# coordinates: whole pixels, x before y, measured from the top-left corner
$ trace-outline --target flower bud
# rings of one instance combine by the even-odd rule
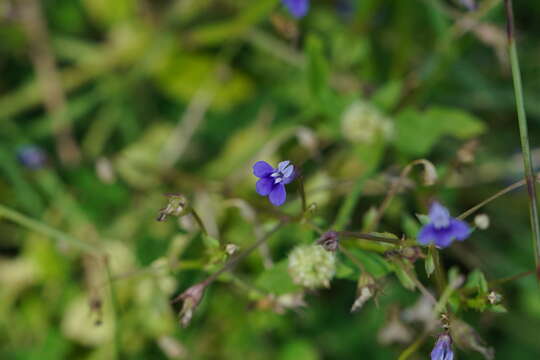
[[[489,228],[490,223],[490,219],[488,215],[486,214],[477,214],[474,219],[474,223],[477,228],[481,230],[485,230],[488,228]]]
[[[486,345],[474,328],[473,328],[468,324],[458,319],[452,320],[451,329],[452,337],[455,341],[458,346],[459,347],[465,350],[473,350],[478,352],[483,355],[485,359],[490,360],[494,359],[494,352],[493,348],[487,347]]]
[[[167,194],[169,201],[165,208],[161,209],[156,220],[159,221],[165,221],[168,216],[173,216],[180,217],[188,213],[190,209],[187,199],[183,195],[177,194]]]
[[[338,249],[339,245],[339,237],[337,232],[333,231],[329,231],[325,233],[317,240],[317,242],[316,243],[321,246],[327,251],[334,252]]]
[[[288,265],[289,273],[294,283],[298,284],[311,289],[330,286],[330,281],[333,277],[335,273],[335,254],[327,251],[322,246],[314,244],[315,245],[300,245],[293,249],[289,256]]]
[[[355,312],[361,309],[366,302],[373,297],[376,291],[376,284],[374,278],[370,274],[363,272],[360,276],[358,282],[357,293],[357,297],[354,302],[351,308],[351,312]]]
[[[188,326],[191,321],[193,314],[200,302],[204,294],[207,284],[203,282],[197,284],[192,286],[176,297],[172,302],[174,303],[179,301],[183,301],[182,309],[179,314],[180,322],[183,328]]]
[[[452,360],[454,356],[452,349],[452,338],[448,333],[444,333],[439,336],[435,345],[431,353],[431,360]]]

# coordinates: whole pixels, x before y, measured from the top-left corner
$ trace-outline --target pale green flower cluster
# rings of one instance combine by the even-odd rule
[[[330,281],[333,277],[335,273],[335,254],[327,251],[320,245],[312,244],[314,245],[300,245],[294,248],[290,254],[288,260],[288,265],[289,273],[295,283],[311,289],[330,286]]]

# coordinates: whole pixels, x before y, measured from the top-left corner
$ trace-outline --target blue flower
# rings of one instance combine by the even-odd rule
[[[453,360],[454,356],[452,349],[452,341],[451,336],[446,333],[442,333],[439,337],[431,353],[431,360]]]
[[[443,248],[447,247],[456,239],[461,241],[466,239],[470,233],[470,228],[464,221],[451,217],[448,210],[436,201],[431,206],[429,213],[430,222],[422,227],[418,236],[418,241],[420,244],[427,245],[433,243],[439,248]]]
[[[31,145],[27,145],[22,147],[17,150],[17,158],[20,163],[24,166],[32,170],[36,170],[41,168],[45,165],[47,158],[45,152],[40,148],[36,146]]]
[[[288,161],[283,161],[278,164],[278,168],[275,169],[265,161],[259,161],[253,165],[253,174],[261,179],[256,182],[256,189],[257,193],[263,196],[268,196],[271,203],[276,206],[282,205],[286,199],[286,194],[285,185],[294,180],[294,166]]]
[[[295,18],[300,18],[304,17],[307,13],[309,9],[309,0],[282,0],[283,4],[288,10]]]

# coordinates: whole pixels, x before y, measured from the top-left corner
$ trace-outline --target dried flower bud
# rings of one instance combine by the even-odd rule
[[[289,256],[288,263],[289,273],[295,283],[311,289],[330,286],[330,281],[333,277],[335,273],[335,254],[326,251],[321,245],[300,245],[293,249]]]
[[[370,274],[363,272],[360,276],[357,287],[357,296],[351,308],[351,312],[355,312],[361,309],[365,303],[369,300],[375,295],[376,289],[376,285],[375,280]]]
[[[183,301],[182,309],[179,314],[180,322],[183,328],[188,326],[191,321],[193,314],[200,302],[204,294],[207,284],[203,282],[197,284],[192,286],[176,297],[172,302],[174,303],[179,301]]]
[[[458,346],[463,349],[468,350],[473,350],[478,352],[482,354],[486,360],[490,360],[494,359],[494,350],[491,348],[486,346],[484,341],[480,337],[476,330],[466,323],[458,319],[452,321],[451,331],[452,337]]]
[[[236,244],[230,243],[228,244],[227,244],[225,248],[225,252],[230,256],[234,255],[239,249],[239,248]]]
[[[317,240],[316,244],[320,245],[327,251],[334,252],[338,249],[339,245],[339,236],[337,232],[335,231],[329,231],[325,233]]]
[[[477,149],[479,145],[479,141],[475,139],[470,141],[469,141],[462,146],[458,151],[457,154],[457,158],[460,163],[465,164],[469,164],[473,162],[474,162],[476,154]]]
[[[187,199],[183,195],[175,194],[166,194],[169,200],[168,204],[165,208],[161,209],[156,220],[159,221],[165,221],[168,216],[173,216],[180,217],[188,213],[190,209]]]
[[[402,323],[399,317],[399,311],[397,307],[390,308],[390,314],[387,322],[384,327],[380,329],[377,337],[379,342],[384,345],[395,343],[407,344],[412,340],[413,336],[411,330]]]
[[[488,295],[487,298],[490,304],[492,305],[496,305],[500,303],[502,299],[502,295],[492,290]]]
[[[423,181],[425,186],[431,186],[435,184],[438,178],[437,172],[435,166],[430,161],[423,159],[419,159],[421,160],[417,160],[417,163],[422,164],[424,169],[423,177]]]
[[[485,229],[489,228],[490,223],[490,219],[488,215],[486,214],[477,214],[474,219],[474,223],[476,227],[482,230],[487,230]]]

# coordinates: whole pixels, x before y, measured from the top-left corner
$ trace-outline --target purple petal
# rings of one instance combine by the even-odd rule
[[[458,240],[462,241],[466,239],[470,234],[470,229],[469,225],[465,222],[461,220],[457,219],[451,219],[450,225],[449,228],[451,229],[452,235],[452,236]]]
[[[286,194],[285,187],[282,183],[280,183],[273,187],[273,188],[269,195],[269,199],[272,204],[276,206],[280,206],[281,205],[285,202],[286,198]]]
[[[309,7],[309,0],[282,0],[283,3],[287,8],[292,15],[297,18],[300,18],[306,15],[308,11]]]
[[[430,208],[429,215],[431,221],[436,228],[442,228],[448,226],[451,218],[448,210],[438,202],[433,202]]]
[[[262,178],[271,174],[274,170],[271,165],[264,161],[257,161],[253,166],[253,174],[258,177]]]
[[[285,169],[286,168],[287,168],[290,163],[290,161],[286,160],[287,161],[283,161],[278,164],[278,170],[282,172],[283,173]]]
[[[293,171],[290,175],[291,176],[284,177],[282,183],[286,185],[287,184],[288,184],[294,180],[296,176],[296,172]]]
[[[430,244],[434,242],[436,238],[436,230],[432,224],[427,224],[422,227],[417,237],[418,242],[423,245],[426,245]]]
[[[268,177],[264,177],[257,181],[256,186],[256,190],[259,195],[265,196],[271,193],[271,192],[273,188],[273,179]]]
[[[437,229],[435,229],[435,245],[440,248],[444,248],[450,246],[453,241],[455,238],[452,231],[452,228],[448,227],[447,228]]]

